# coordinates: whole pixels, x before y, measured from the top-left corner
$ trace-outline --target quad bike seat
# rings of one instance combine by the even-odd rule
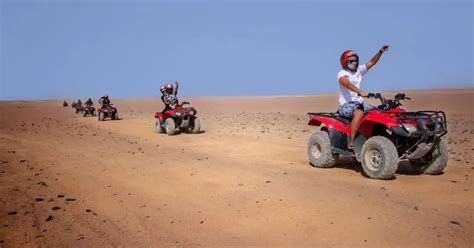
[[[338,113],[336,113],[338,112],[334,113],[335,120],[336,119],[342,122],[347,125],[350,125],[352,121],[352,117],[346,117],[342,116]]]
[[[329,113],[325,112],[314,112],[310,113],[307,113],[311,116],[318,116],[316,115],[327,117],[333,118],[340,121],[346,125],[350,125],[351,124],[352,118],[344,117],[339,114],[340,113],[334,112]]]

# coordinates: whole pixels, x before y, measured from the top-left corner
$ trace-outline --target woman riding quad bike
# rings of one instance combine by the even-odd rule
[[[174,135],[177,128],[184,131],[194,133],[200,133],[200,119],[196,116],[197,112],[195,108],[189,106],[184,108],[183,105],[189,105],[189,102],[185,102],[179,103],[177,96],[179,84],[179,82],[175,81],[176,86],[174,89],[172,84],[163,85],[159,88],[162,94],[161,99],[164,103],[165,107],[162,112],[157,112],[155,115],[156,120],[155,123],[155,132],[160,133],[165,133],[165,132],[169,135]]]
[[[104,96],[100,98],[99,103],[102,105],[101,108],[97,109],[98,119],[99,121],[103,121],[107,118],[111,118],[113,120],[118,120],[119,118],[119,116],[117,108],[113,107],[113,105],[109,99],[108,95],[104,95]]]

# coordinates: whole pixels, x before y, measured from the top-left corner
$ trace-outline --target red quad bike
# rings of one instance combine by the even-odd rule
[[[100,107],[102,108],[97,109],[98,119],[100,121],[104,121],[106,117],[107,118],[111,118],[113,120],[118,120],[119,118],[118,110],[114,107],[113,108],[113,104],[109,104],[111,105]]]
[[[367,112],[361,121],[354,142],[354,149],[348,149],[350,134],[350,126],[351,120],[343,117],[336,113],[309,113],[310,119],[308,125],[319,126],[321,130],[312,134],[307,144],[307,153],[311,164],[316,167],[325,168],[334,167],[340,155],[355,157],[357,161],[361,163],[364,173],[369,177],[375,179],[389,179],[394,177],[401,159],[408,159],[414,170],[421,174],[441,174],[446,166],[448,159],[448,149],[441,139],[447,132],[446,114],[441,111],[426,111],[408,112],[401,108],[401,101],[409,98],[402,93],[396,94],[395,99],[384,99],[380,93],[369,93],[368,98],[377,98],[381,100],[381,105]]]
[[[199,133],[201,127],[200,123],[200,119],[196,116],[197,112],[195,108],[189,106],[184,108],[183,105],[189,105],[189,102],[184,102],[176,107],[176,108],[168,110],[163,113],[158,111],[155,115],[156,120],[155,127],[155,133],[165,133],[165,132],[169,135],[174,135],[177,129],[183,130],[188,133]]]
[[[84,106],[83,109],[83,116],[86,117],[88,115],[94,116],[96,115],[95,110],[96,110],[95,107],[91,106]]]
[[[76,103],[75,108],[76,113],[80,113],[84,112],[84,106],[79,104],[77,104]]]

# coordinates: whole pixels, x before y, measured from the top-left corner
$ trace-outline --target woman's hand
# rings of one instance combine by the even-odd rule
[[[368,93],[363,91],[361,91],[357,94],[360,96],[364,97],[368,97]]]
[[[386,45],[388,44],[384,45],[383,46],[379,51],[379,53],[383,53],[387,51],[389,49],[390,45]]]

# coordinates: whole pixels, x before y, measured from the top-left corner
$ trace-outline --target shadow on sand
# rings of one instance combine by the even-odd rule
[[[364,172],[360,163],[353,157],[345,157],[341,156],[336,164],[333,168],[336,168],[352,170],[358,173],[364,175],[362,176],[367,177]],[[408,160],[401,160],[398,166],[398,169],[396,173],[398,175],[419,176],[421,175],[413,169]],[[310,164],[310,166],[314,167],[314,166]],[[396,179],[394,178],[392,179],[388,179],[391,180]],[[323,168],[317,168],[320,169],[325,169]],[[327,168],[330,169],[332,168]]]

